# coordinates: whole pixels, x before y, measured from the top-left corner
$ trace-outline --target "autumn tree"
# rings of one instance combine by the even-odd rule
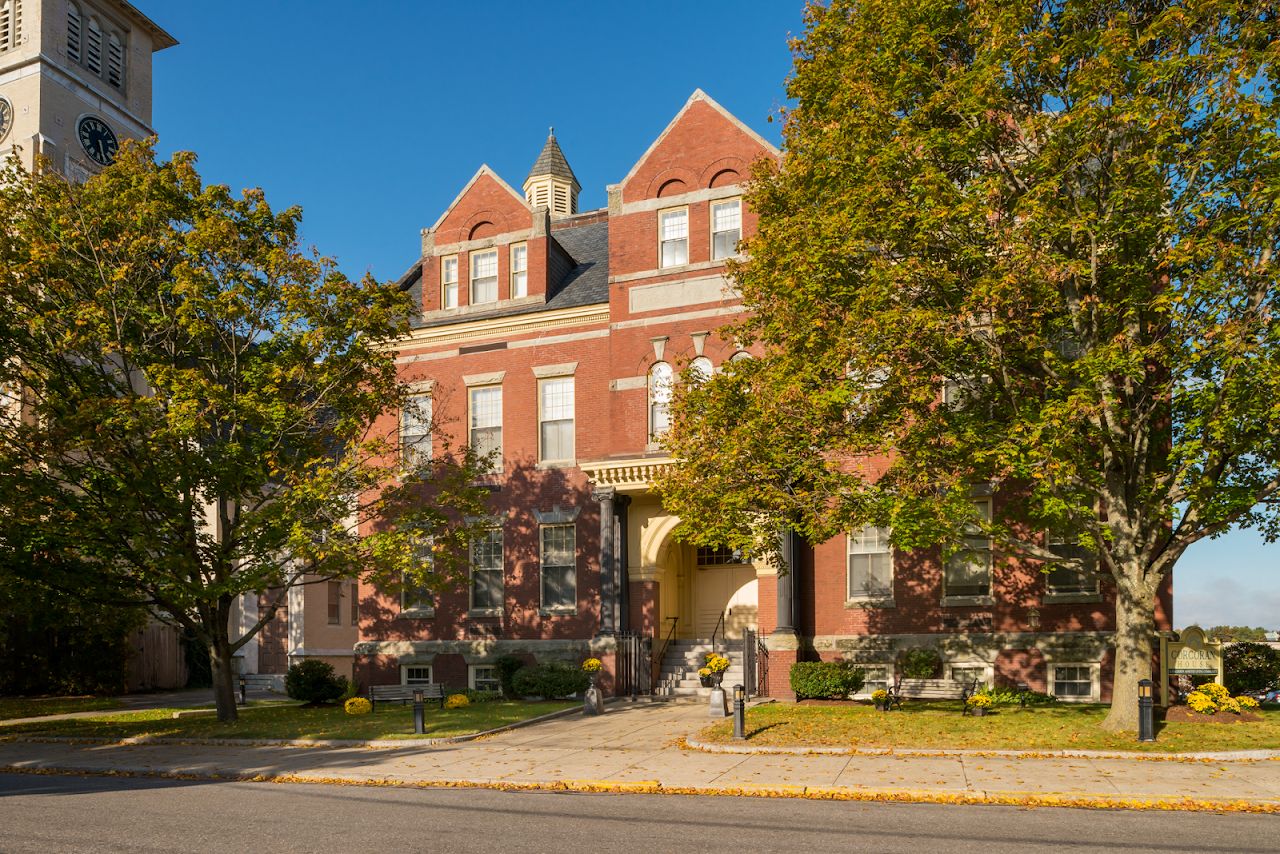
[[[219,719],[235,720],[231,659],[275,614],[292,586],[360,576],[438,586],[460,568],[470,530],[464,519],[484,514],[486,494],[474,486],[477,460],[468,452],[401,455],[393,416],[411,403],[387,345],[405,331],[411,307],[405,294],[371,279],[349,280],[327,259],[298,249],[299,209],[273,210],[258,189],[235,196],[224,186],[203,184],[188,153],[158,164],[149,147],[130,145],[114,164],[82,184],[69,183],[48,168],[29,175],[13,157],[0,187],[0,218],[7,233],[0,247],[0,481],[0,547],[5,561],[49,586],[97,601],[143,606],[195,636],[210,651]],[[269,605],[246,631],[230,624],[239,597],[270,590]]]
[[[668,503],[701,538],[759,549],[787,525],[816,542],[863,525],[889,525],[897,547],[959,549],[965,529],[994,538],[999,553],[1089,572],[1109,577],[1117,595],[1115,688],[1107,728],[1136,730],[1136,682],[1151,675],[1155,593],[1189,546],[1237,526],[1256,527],[1270,540],[1280,533],[1280,301],[1276,254],[1280,233],[1280,111],[1275,92],[1280,26],[1274,4],[1219,0],[1176,2],[952,2],[948,0],[836,0],[807,7],[805,32],[795,43],[781,163],[761,163],[747,201],[759,215],[759,230],[734,272],[750,316],[729,333],[763,348],[764,358],[730,363],[710,384],[684,386],[668,446],[685,464],[664,484]],[[974,517],[972,485],[992,484],[1002,498],[992,519]],[[1046,547],[1046,529],[1080,544],[1074,555]]]

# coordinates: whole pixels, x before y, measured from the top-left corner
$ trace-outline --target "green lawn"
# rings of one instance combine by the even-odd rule
[[[121,708],[122,704],[119,700],[109,697],[63,697],[21,698],[7,697],[0,699],[0,721],[22,718]]]
[[[1065,749],[1115,750],[1161,752],[1214,751],[1271,748],[1280,748],[1280,709],[1264,710],[1262,722],[1225,724],[1157,722],[1157,742],[1141,745],[1132,736],[1107,733],[1098,726],[1106,714],[1107,706],[1063,704],[1030,708],[1001,707],[983,717],[961,716],[959,702],[907,703],[903,709],[878,713],[870,705],[809,706],[780,703],[766,704],[749,709],[745,720],[749,745],[941,749],[1005,749],[1035,751]],[[703,741],[733,743],[731,720],[705,728],[699,736]]]
[[[154,737],[270,739],[414,739],[411,706],[389,705],[379,708],[376,714],[348,716],[340,706],[304,708],[293,704],[242,708],[238,720],[231,724],[222,724],[212,715],[172,719],[173,709],[160,709],[119,715],[0,726],[0,736],[20,733],[66,736],[119,737],[149,736]],[[479,732],[578,705],[578,701],[536,702],[504,702],[479,703],[462,709],[441,710],[429,704],[425,714],[425,737],[447,737]]]

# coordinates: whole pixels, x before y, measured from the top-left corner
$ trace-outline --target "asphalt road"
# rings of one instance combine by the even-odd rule
[[[328,852],[560,852],[665,851],[732,852],[778,851],[939,852],[944,854],[1054,851],[1275,852],[1280,845],[1280,817],[1250,814],[1174,813],[810,801],[783,799],[507,792],[484,790],[432,790],[259,783],[184,782],[159,779],[0,774],[0,852]]]

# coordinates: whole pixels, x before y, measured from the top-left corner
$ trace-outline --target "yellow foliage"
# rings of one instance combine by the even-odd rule
[[[447,697],[444,704],[444,709],[454,709],[461,708],[471,705],[468,697],[464,694],[454,694]]]
[[[372,706],[369,700],[361,697],[354,697],[344,702],[344,711],[350,715],[363,715],[372,712]]]

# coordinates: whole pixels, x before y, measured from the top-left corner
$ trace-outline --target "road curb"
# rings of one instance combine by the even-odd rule
[[[708,753],[744,755],[829,755],[927,757],[967,757],[1033,759],[1055,759],[1074,758],[1203,763],[1280,761],[1280,750],[1229,751],[1225,752],[1162,753],[1074,750],[1040,751],[961,749],[938,749],[814,746],[798,746],[794,747],[728,744],[702,741],[692,737],[686,737],[681,745],[690,749]]]
[[[432,789],[487,789],[501,791],[553,791],[587,793],[678,795],[805,799],[868,802],[891,802],[1071,808],[1280,814],[1280,801],[1263,801],[1192,799],[1181,796],[1130,798],[1097,794],[1075,795],[990,791],[960,793],[913,789],[857,789],[842,787],[771,786],[724,787],[664,784],[659,781],[618,781],[583,779],[544,781],[511,781],[494,779],[440,780],[355,779],[299,774],[235,774],[208,772],[196,773],[123,768],[111,770],[54,766],[42,767],[0,765],[0,772],[39,775],[74,774],[107,777],[139,777],[193,781],[243,782]]]

